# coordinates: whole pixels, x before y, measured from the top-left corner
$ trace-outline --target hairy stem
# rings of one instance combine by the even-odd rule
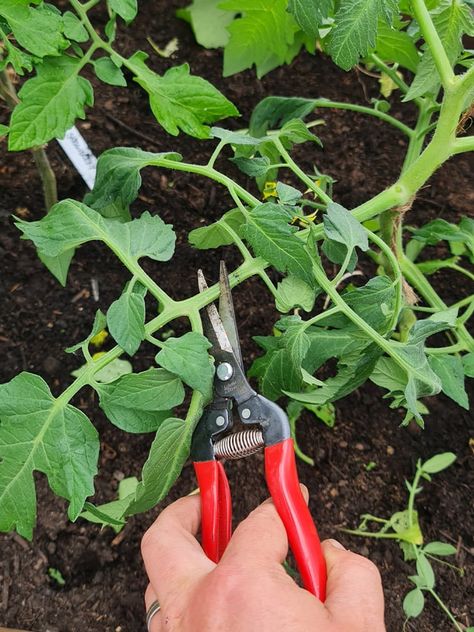
[[[437,69],[440,76],[443,87],[448,88],[454,80],[454,73],[444,47],[434,25],[424,0],[412,0],[411,4],[413,8],[415,16],[420,27],[423,37],[429,48],[433,57]]]
[[[31,149],[32,154],[42,183],[43,192],[46,210],[47,212],[58,201],[56,176],[52,168],[44,148],[42,147],[36,147]],[[7,104],[8,108],[12,111],[20,101],[19,100],[14,86],[6,70],[5,69],[0,72],[0,96],[4,99]]]
[[[386,113],[373,108],[356,104],[334,101],[322,98],[320,99],[315,99],[315,109],[322,108],[327,108],[354,111],[360,113],[370,115],[390,124],[401,131],[410,138],[414,133],[412,129],[394,117]]]

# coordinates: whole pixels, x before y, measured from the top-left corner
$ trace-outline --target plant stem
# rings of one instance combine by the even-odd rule
[[[474,274],[468,270],[456,264],[452,264],[447,267],[458,272],[464,275],[469,278],[469,279],[474,280]]]
[[[293,160],[290,155],[284,147],[279,138],[274,138],[273,141],[275,145],[286,162],[288,166],[300,179],[302,181],[327,204],[331,203],[332,201],[331,197],[326,194],[324,190],[319,187],[315,182],[305,174],[302,170]]]
[[[457,154],[461,153],[474,151],[474,135],[458,138],[457,138],[454,144],[453,150],[453,154]]]
[[[377,67],[393,81],[403,93],[407,94],[409,87],[398,74],[395,69],[392,68],[383,62],[376,54],[372,53],[369,57]]]
[[[215,162],[226,143],[224,140],[221,140],[216,147],[213,152],[207,164],[208,168],[213,168],[215,163]]]
[[[440,76],[442,85],[446,89],[450,87],[455,77],[448,56],[434,25],[429,12],[425,4],[424,0],[412,0],[412,5],[416,19],[419,25],[425,41],[432,55],[437,69]]]
[[[353,310],[349,306],[334,288],[322,269],[317,265],[313,265],[313,273],[319,285],[333,301],[334,305],[339,307],[342,312],[360,329],[393,359],[408,375],[412,375],[425,384],[427,379],[422,371],[408,363],[396,350],[395,343],[389,341],[381,335],[369,325]]]
[[[464,343],[458,343],[453,345],[442,347],[426,347],[425,352],[430,355],[444,354],[451,353],[457,353],[466,349]]]
[[[388,123],[397,128],[410,138],[414,133],[412,129],[394,117],[376,109],[356,104],[334,101],[322,98],[314,100],[315,108],[326,108],[348,110],[369,115],[377,118]]]
[[[44,147],[36,147],[31,149],[42,184],[45,206],[47,212],[58,201],[57,190],[57,184],[55,175],[48,158]],[[0,96],[3,97],[9,109],[13,111],[19,101],[15,88],[6,70],[5,69],[0,72]]]
[[[455,628],[458,632],[463,632],[463,629],[456,620],[450,611],[441,599],[434,590],[430,588],[431,589],[425,589],[435,600],[439,606],[443,611],[452,623]]]
[[[48,158],[45,149],[41,147],[31,149],[37,169],[41,179],[45,204],[47,213],[58,201],[57,188],[57,183],[55,175]]]
[[[423,273],[419,270],[417,266],[404,255],[399,260],[399,264],[403,275],[411,285],[415,287],[416,289],[428,303],[439,311],[443,311],[448,309],[448,307],[435,291]],[[465,345],[466,350],[474,351],[474,340],[462,323],[453,332],[460,342]]]

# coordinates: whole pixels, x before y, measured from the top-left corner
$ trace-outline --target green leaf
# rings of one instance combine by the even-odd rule
[[[378,27],[378,34],[375,49],[376,53],[383,61],[397,63],[415,73],[417,69],[419,61],[419,54],[414,42],[410,35],[405,31],[394,28],[380,20]]]
[[[293,206],[297,204],[303,195],[300,191],[293,187],[285,184],[281,182],[277,182],[276,188],[276,192],[278,197],[278,201],[282,204]]]
[[[352,392],[367,380],[371,374],[374,368],[376,363],[382,352],[378,346],[374,344],[370,345],[365,342],[361,344],[361,348],[341,357],[338,363],[336,376],[329,378],[324,381],[323,385],[313,390],[304,392],[296,392],[284,391],[288,396],[296,400],[307,404],[311,404],[320,406],[337,400]],[[306,355],[310,358],[310,352]]]
[[[126,509],[130,503],[130,497],[135,494],[138,483],[138,479],[135,476],[121,479],[118,486],[118,499],[108,503],[100,505],[96,507],[90,503],[85,503],[86,510],[80,514],[80,517],[94,523],[112,527],[116,533],[120,532],[125,524],[123,517]]]
[[[120,86],[125,87],[127,84],[125,77],[121,69],[114,63],[110,57],[101,57],[93,61],[94,70],[98,78],[105,83],[115,86]]]
[[[416,240],[424,242],[429,245],[435,245],[442,240],[466,243],[471,244],[474,250],[474,232],[472,226],[474,222],[471,218],[463,217],[458,225],[450,223],[441,218],[436,219],[426,224],[421,229],[411,229]]]
[[[168,338],[163,344],[162,348],[156,357],[156,363],[179,377],[192,388],[201,392],[205,398],[211,397],[214,369],[210,356],[207,352],[211,345],[205,336],[197,332],[189,332],[179,338]]]
[[[107,323],[110,333],[117,343],[131,356],[136,352],[145,336],[145,304],[144,297],[139,294],[125,292],[122,296],[111,304],[107,312]]]
[[[225,48],[224,55],[224,68],[223,73],[225,77],[229,76],[251,67],[255,64],[257,73],[259,78],[274,68],[284,63],[298,51],[291,51],[298,27],[294,19],[286,10],[287,0],[227,0],[219,5],[222,9],[238,12],[241,16],[233,21],[228,27],[230,38]]]
[[[416,567],[417,573],[421,579],[424,587],[431,589],[435,586],[435,578],[433,570],[431,565],[427,558],[421,553],[417,558],[416,563]]]
[[[53,138],[63,138],[66,132],[74,123],[77,118],[85,118],[85,106],[93,106],[93,91],[90,82],[77,74],[82,66],[82,60],[66,56],[46,60],[37,67],[37,76],[27,81],[19,91],[20,104],[15,107],[10,122],[9,151],[18,151],[46,143]]]
[[[388,389],[398,406],[403,405],[417,420],[422,421],[421,415],[418,403],[419,398],[436,394],[441,390],[441,383],[437,375],[432,370],[425,355],[422,341],[416,344],[401,344],[394,341],[390,341],[393,351],[398,358],[398,362],[392,357],[381,357],[370,377],[375,384]],[[403,368],[400,363],[404,364],[407,368]]]
[[[75,249],[70,249],[56,256],[51,257],[39,252],[38,255],[42,262],[56,279],[58,280],[63,287],[65,287],[70,264],[75,254]]]
[[[99,308],[96,312],[91,332],[85,339],[78,343],[65,349],[66,353],[74,353],[78,350],[85,346],[89,345],[91,339],[104,329],[105,329],[106,325],[106,317]]]
[[[354,216],[347,209],[336,203],[330,203],[327,207],[326,212],[323,216],[324,230],[326,236],[331,240],[342,244],[351,252],[357,247],[364,251],[368,250],[369,246],[367,232]]]
[[[256,254],[262,257],[282,273],[290,273],[306,282],[309,286],[314,286],[314,281],[312,273],[312,261],[303,243],[295,234],[298,230],[295,226],[288,225],[289,215],[276,203],[266,203],[255,207],[247,217],[247,222],[243,228],[243,234],[254,250]]]
[[[66,11],[63,15],[63,19],[64,33],[67,38],[74,41],[81,43],[88,41],[89,35],[86,29],[82,23],[79,19],[74,13],[70,11]]]
[[[464,2],[442,2],[439,7],[432,12],[433,23],[441,40],[444,49],[451,64],[456,61],[462,49],[462,33],[472,31],[472,20],[469,7]],[[439,90],[440,79],[436,65],[430,48],[425,44],[424,52],[415,77],[408,92],[404,97],[404,101],[408,101],[429,93],[435,94]]]
[[[130,23],[136,17],[138,8],[137,4],[137,0],[106,0],[111,10],[118,14],[125,22]]]
[[[9,132],[9,127],[5,125],[1,124],[0,125],[0,137],[2,137],[6,136]]]
[[[315,101],[316,100],[296,97],[283,97],[269,96],[260,101],[253,111],[251,117],[249,127],[249,133],[251,136],[258,137],[264,136],[268,129],[275,129],[281,127],[288,122],[298,118],[302,119],[314,111],[316,106]]]
[[[94,380],[98,383],[108,384],[123,376],[133,372],[133,368],[129,361],[118,358],[116,358],[94,373]],[[85,371],[89,368],[90,364],[86,363],[71,373],[71,375],[77,378],[82,376]],[[94,355],[95,360],[97,360],[107,352],[100,352]]]
[[[100,396],[100,405],[111,422],[126,432],[141,433],[156,431],[165,418],[169,416],[169,411],[183,402],[185,393],[180,379],[163,369],[151,368],[141,373],[125,375],[110,385],[102,385],[97,389]]]
[[[319,27],[328,16],[332,8],[333,0],[319,0],[315,2],[314,0],[289,0],[288,5],[288,10],[294,17],[297,23],[307,35],[315,39],[319,37]]]
[[[471,353],[466,354],[462,357],[463,367],[465,375],[469,377],[474,377],[474,352],[469,352]]]
[[[441,269],[445,268],[449,268],[458,263],[460,257],[455,256],[445,259],[437,259],[420,262],[416,264],[418,268],[422,273],[426,275],[430,275],[435,273]]]
[[[235,233],[240,234],[241,228],[245,220],[242,212],[238,209],[232,209],[224,214],[218,221],[212,224],[192,230],[188,235],[188,239],[191,245],[199,249],[211,249],[234,243],[233,236],[225,229],[228,225]]]
[[[457,356],[443,354],[438,355],[432,355],[429,359],[429,365],[436,375],[440,378],[443,392],[462,407],[469,411],[469,400],[464,385],[464,372],[462,360]]]
[[[264,157],[245,158],[247,157],[234,157],[230,159],[242,172],[249,176],[257,178],[266,176],[269,167],[271,163],[267,157],[263,156]]]
[[[303,381],[301,366],[310,345],[310,340],[305,330],[303,321],[298,318],[294,318],[284,334],[272,340],[272,347],[263,358],[259,358],[250,369],[249,376],[258,376],[260,387],[263,394],[274,401],[279,398],[285,390],[292,390],[301,388]],[[256,339],[259,344],[265,343],[265,339],[257,337]]]
[[[178,135],[180,130],[197,138],[209,138],[209,128],[207,124],[213,123],[218,120],[239,114],[235,106],[227,99],[211,84],[202,78],[190,74],[188,64],[170,68],[162,77],[148,69],[142,60],[138,59],[136,55],[128,61],[133,63],[133,70],[135,74],[135,81],[148,92],[150,100],[150,106],[155,117],[168,133],[174,136]]]
[[[446,556],[455,555],[457,552],[457,548],[450,544],[442,542],[435,541],[427,544],[423,547],[423,553],[438,556]]]
[[[392,315],[395,305],[395,300],[396,294],[391,280],[385,276],[372,277],[364,286],[342,293],[345,303],[368,324],[374,329],[380,333],[385,334],[392,320]],[[337,314],[328,318],[325,322],[325,324],[343,329],[348,332],[357,331],[356,328],[347,317],[342,314]]]
[[[167,261],[173,256],[175,242],[175,235],[171,226],[166,224],[157,216],[152,216],[146,211],[139,218],[126,223],[104,219],[95,211],[84,204],[71,200],[63,200],[54,206],[43,219],[33,222],[27,222],[17,219],[16,225],[24,234],[24,238],[31,239],[40,252],[49,256],[56,256],[89,241],[99,240],[104,242],[115,252],[119,252],[121,257],[135,261],[145,256],[158,261]]]
[[[455,462],[457,456],[451,452],[446,452],[434,456],[429,459],[422,464],[422,468],[423,472],[430,474],[434,474],[439,472],[445,469]]]
[[[369,50],[375,47],[379,19],[390,25],[398,6],[397,0],[341,0],[338,11],[335,16],[335,22],[330,34],[328,44],[328,51],[335,63],[345,70],[349,70],[359,61],[360,57],[366,56]]]
[[[280,312],[285,313],[296,307],[300,307],[308,313],[313,309],[316,296],[316,291],[304,281],[297,277],[290,275],[277,284],[278,296],[275,301],[276,307]]]
[[[279,133],[280,138],[288,142],[298,144],[310,141],[316,142],[320,146],[322,146],[320,139],[309,130],[300,118],[296,118],[288,121],[283,125]]]
[[[197,413],[193,418],[186,421],[176,418],[170,418],[163,422],[159,428],[151,447],[149,455],[142,472],[142,479],[136,489],[135,497],[126,510],[126,514],[130,515],[143,512],[155,506],[160,500],[164,498],[181,471],[189,455],[192,436],[195,426],[199,418]],[[198,413],[202,413],[202,408]]]
[[[75,520],[81,511],[86,498],[94,493],[93,479],[96,473],[99,448],[98,434],[84,413],[68,404],[65,398],[54,398],[43,378],[24,371],[7,383],[0,386],[0,531],[16,529],[21,536],[31,539],[36,517],[36,499],[33,472],[39,471],[45,474],[53,492],[69,501],[68,515],[71,520]]]
[[[416,322],[410,331],[409,340],[408,340],[410,344],[417,344],[424,341],[429,337],[440,332],[455,328],[458,311],[458,308],[448,308],[448,309],[435,313],[429,317]]]
[[[202,46],[206,48],[217,48],[224,47],[227,43],[229,39],[229,33],[226,27],[233,21],[235,13],[220,9],[221,0],[195,0],[184,9],[177,11],[177,16],[190,22],[197,42]]]
[[[24,48],[39,57],[58,55],[66,43],[61,33],[62,29],[62,18],[60,14],[47,8],[33,8],[27,5],[32,4],[21,0],[2,0],[0,4],[0,15],[7,20],[17,42]]]
[[[236,146],[244,145],[257,146],[261,141],[261,139],[252,137],[252,136],[244,132],[235,132],[218,127],[212,127],[210,131],[211,138],[217,138],[224,141],[229,144]]]
[[[403,609],[406,616],[411,618],[415,618],[420,615],[424,608],[424,597],[423,592],[418,587],[408,592],[404,599],[403,604]]]
[[[96,178],[93,190],[84,198],[85,203],[98,211],[105,217],[118,217],[125,220],[130,219],[129,206],[136,198],[142,182],[140,171],[147,166],[158,163],[162,158],[180,162],[183,156],[174,152],[153,153],[134,148],[121,147],[105,151],[98,159]]]

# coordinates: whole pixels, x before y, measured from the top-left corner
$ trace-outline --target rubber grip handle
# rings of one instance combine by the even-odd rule
[[[268,487],[278,513],[286,529],[290,547],[294,555],[305,588],[323,602],[326,596],[326,566],[317,530],[301,491],[296,468],[293,440],[290,438],[276,444],[265,448],[265,474]]]
[[[209,558],[215,563],[219,562],[232,534],[232,507],[229,483],[222,464],[215,460],[200,462],[193,462],[200,490],[202,515],[201,537],[203,550]]]

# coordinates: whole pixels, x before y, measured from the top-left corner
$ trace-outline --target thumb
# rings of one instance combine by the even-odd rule
[[[380,574],[377,568],[371,561],[364,557],[346,550],[337,540],[326,540],[322,544],[327,566],[327,595],[325,606],[330,613],[332,618],[337,625],[337,629],[350,629],[353,622],[366,623],[359,628],[373,632],[384,632],[384,599]]]

